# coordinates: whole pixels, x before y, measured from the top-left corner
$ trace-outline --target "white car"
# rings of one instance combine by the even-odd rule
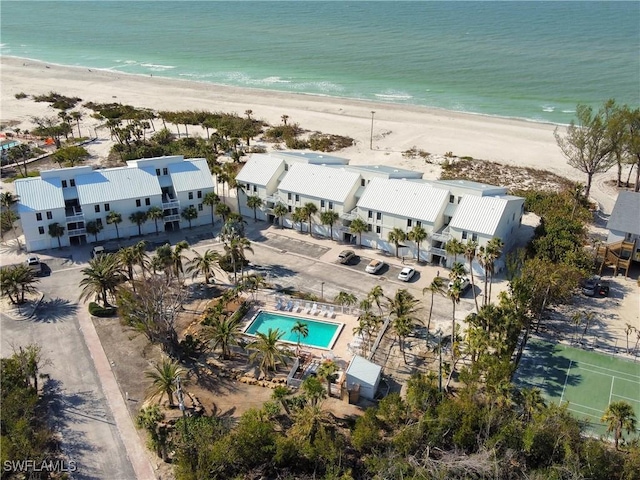
[[[374,274],[381,270],[382,268],[385,264],[383,261],[374,259],[369,263],[365,269],[366,273]]]
[[[404,267],[401,271],[398,277],[399,280],[407,282],[415,275],[416,271],[414,268],[408,267]]]
[[[33,255],[35,256],[32,256],[28,257],[26,261],[27,265],[34,266],[32,265],[37,265],[40,263],[39,258],[40,257]]]
[[[469,277],[464,276],[466,277],[460,277],[460,289],[461,293],[464,293],[471,285]],[[448,289],[450,289],[453,287],[454,283],[453,281],[450,281],[448,285]]]

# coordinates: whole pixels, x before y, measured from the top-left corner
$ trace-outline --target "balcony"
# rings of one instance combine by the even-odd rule
[[[283,203],[278,194],[274,194],[264,198],[263,202],[268,208],[272,208],[268,205],[271,204],[274,206],[279,203]]]
[[[432,233],[431,236],[432,240],[440,242],[445,243],[451,239],[452,238],[450,232],[449,227],[445,227],[442,231],[436,233]]]
[[[83,235],[87,234],[86,233],[86,229],[84,228],[79,229],[69,230],[67,234],[68,234],[69,237]]]
[[[174,214],[172,215],[166,215],[163,217],[163,221],[166,223],[175,221],[179,221],[181,217],[180,214]]]
[[[83,213],[81,209],[73,210],[75,209],[67,209],[65,210],[66,222],[69,223],[73,223],[77,222],[84,221],[84,217]]]
[[[176,199],[165,197],[163,200],[162,206],[163,210],[175,208],[179,208],[180,206],[180,201]]]
[[[354,209],[349,212],[343,212],[340,216],[341,219],[351,221],[355,220],[358,216],[356,209]]]
[[[430,250],[427,251],[433,255],[438,255],[443,257],[447,257],[447,253],[445,249],[433,247],[431,247]]]

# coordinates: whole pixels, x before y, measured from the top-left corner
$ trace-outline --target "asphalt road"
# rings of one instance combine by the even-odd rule
[[[50,276],[42,278],[39,287],[46,295],[32,318],[20,320],[11,317],[11,311],[0,315],[1,338],[0,353],[2,357],[11,355],[14,348],[36,342],[42,347],[42,355],[46,362],[40,371],[50,378],[43,383],[44,397],[51,410],[54,429],[60,434],[63,449],[68,459],[76,463],[77,469],[70,477],[76,479],[124,480],[136,478],[101,388],[93,362],[83,338],[76,315],[76,306],[80,268],[61,258],[48,263],[52,270]]]

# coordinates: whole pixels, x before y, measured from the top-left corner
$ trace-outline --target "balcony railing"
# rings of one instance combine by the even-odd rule
[[[431,247],[432,248],[428,251],[433,255],[438,255],[444,257],[448,256],[446,250],[441,248]]]
[[[274,194],[266,197],[265,196],[264,203],[264,204],[268,204],[270,203],[274,204],[283,203],[278,194]]]
[[[176,199],[163,199],[162,208],[164,209],[179,208],[180,206],[180,201]]]
[[[68,232],[68,235],[69,237],[82,235],[86,234],[86,229],[84,228],[82,228],[80,229],[69,230]]]
[[[431,238],[436,241],[442,242],[446,242],[450,240],[451,236],[450,231],[448,227],[447,227],[441,231],[442,232],[432,233]]]
[[[340,214],[340,218],[346,220],[354,220],[359,217],[358,216],[358,215],[355,208],[349,212],[342,212],[344,213]]]
[[[166,223],[175,221],[179,221],[181,217],[180,214],[174,214],[172,215],[165,215],[163,218],[164,222]]]
[[[72,223],[82,221],[84,221],[84,216],[82,212],[71,212],[71,214],[66,214],[66,219],[67,223]]]

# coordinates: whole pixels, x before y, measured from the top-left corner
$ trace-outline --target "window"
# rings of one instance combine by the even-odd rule
[[[292,211],[292,207],[290,206],[288,206],[288,212],[291,213]]]
[[[449,203],[452,203],[452,205],[455,201],[455,197],[454,195],[450,195],[449,198]]]
[[[361,186],[365,186],[365,180],[363,177],[361,180]]]
[[[42,213],[38,212],[37,214],[36,212],[36,220],[38,221],[42,221]]]
[[[257,187],[255,184],[253,187],[253,192],[256,193],[257,191]]]
[[[368,218],[371,218],[369,219],[373,218],[373,213],[372,211],[368,211]]]
[[[66,180],[62,180],[62,188],[67,188],[67,182]]]
[[[99,228],[103,228],[103,223],[101,218],[96,218],[96,223],[98,227]]]
[[[376,212],[376,220],[378,220],[378,221],[382,219],[382,215],[381,212]]]
[[[295,201],[297,202],[301,201],[300,200],[299,194],[296,194],[295,197]]]
[[[146,206],[150,206],[150,198],[145,198],[145,204]]]
[[[458,196],[457,201],[458,205],[461,201],[462,197],[460,196]]]
[[[251,186],[248,182],[246,185],[246,190],[249,191],[251,187]]]
[[[202,191],[200,190],[198,191],[197,192],[197,198],[200,198],[198,199],[202,198]]]
[[[164,167],[166,168],[163,168],[163,175],[168,175],[168,168]]]
[[[416,226],[420,227],[421,225],[421,221],[417,220],[416,222]]]
[[[44,227],[40,226],[41,227],[38,227],[39,234],[41,235],[45,233]]]
[[[75,187],[76,186],[75,179],[70,179],[70,185],[71,187]]]
[[[289,168],[288,164],[285,163],[284,170],[287,171],[289,170]]]
[[[203,211],[203,204],[199,203],[201,204],[198,204],[198,211]]]
[[[370,232],[372,231],[372,224],[368,224],[367,227],[367,231]]]
[[[288,195],[288,200],[290,201],[292,198],[292,194],[290,193],[286,194]]]
[[[104,210],[105,212],[109,212],[110,210],[110,205],[109,203],[105,203],[104,206]]]
[[[475,233],[473,233],[472,236],[472,240],[473,242],[477,242],[478,238],[477,234]]]
[[[46,216],[48,220],[52,220],[53,216],[52,218],[52,213],[51,211],[47,211],[46,214]]]
[[[159,168],[157,168],[155,169],[156,173],[156,176],[160,176],[161,174],[161,172]]]
[[[412,219],[407,219],[407,227],[412,227]]]
[[[193,200],[194,196],[193,198],[193,192],[189,192],[188,194],[188,198],[189,200]]]
[[[376,233],[379,234],[381,233],[381,228],[380,226],[376,226]]]
[[[140,199],[136,199],[136,206],[139,207],[141,206],[141,201]]]
[[[321,200],[320,204],[321,208],[325,208],[325,200]]]
[[[95,213],[99,213],[100,211],[100,206],[101,205],[98,204],[94,205],[94,209]]]
[[[465,231],[463,231],[462,234],[462,240],[466,240],[468,236],[468,233]]]
[[[515,212],[513,212],[512,219],[514,222],[515,218]]]
[[[329,202],[329,207],[328,205],[329,210],[333,210],[333,202]]]

